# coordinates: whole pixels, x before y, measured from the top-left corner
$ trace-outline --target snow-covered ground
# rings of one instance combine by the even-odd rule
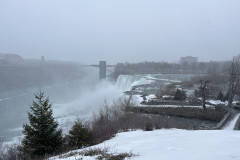
[[[185,106],[179,105],[145,105],[140,103],[143,101],[143,97],[140,95],[133,95],[132,97],[133,103],[134,101],[136,105],[140,107],[170,107],[174,108],[181,107],[185,107],[198,108],[203,109],[203,107],[201,105],[197,106],[193,106],[183,105]],[[146,101],[148,101],[157,97],[153,94],[149,94],[151,95],[146,96]],[[215,107],[212,105],[206,105],[206,107],[210,109],[214,109]],[[214,104],[216,104],[215,102]]]
[[[222,129],[227,130],[233,130],[238,119],[240,115],[240,114],[237,114],[231,122],[224,128]]]
[[[190,106],[186,105],[182,106],[183,105],[139,105],[139,107],[165,107],[174,108],[183,107],[196,108],[203,109],[203,107],[199,105],[197,106],[192,106],[188,105]],[[215,107],[210,105],[206,105],[206,108],[211,109],[215,109]]]
[[[208,100],[209,103],[217,105],[218,104],[222,104],[227,105],[227,101],[225,102],[223,102],[219,100]]]
[[[114,138],[92,147],[109,148],[111,153],[116,153],[131,152],[138,155],[130,159],[143,160],[233,160],[240,159],[239,145],[240,143],[240,135],[239,131],[213,130],[202,130],[192,131],[175,129],[171,129],[167,130],[163,129],[163,130],[146,131],[136,130],[138,131],[125,132],[117,134]],[[64,159],[65,160],[74,160],[80,158],[86,160],[95,159],[92,157],[72,156]],[[55,157],[50,160],[61,160],[57,157]]]

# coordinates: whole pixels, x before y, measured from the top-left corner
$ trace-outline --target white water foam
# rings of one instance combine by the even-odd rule
[[[103,81],[95,87],[95,89],[90,90],[86,90],[82,92],[84,94],[81,94],[78,98],[73,101],[69,103],[63,104],[55,104],[53,107],[53,112],[60,125],[60,127],[65,129],[66,130],[70,129],[69,128],[77,118],[86,119],[90,118],[94,112],[97,112],[100,106],[104,105],[105,101],[108,105],[111,105],[114,100],[119,98],[122,92],[113,84],[109,82],[105,81]]]
[[[54,117],[56,117],[61,127],[68,126],[75,121],[77,117],[81,118],[86,119],[92,116],[93,112],[97,112],[100,106],[104,105],[105,101],[109,106],[115,100],[124,96],[122,93],[131,89],[131,87],[138,85],[147,84],[154,82],[153,77],[140,75],[120,75],[115,85],[107,81],[103,81],[96,86],[94,90],[90,90],[80,91],[84,94],[81,94],[78,98],[71,102],[66,104],[54,104],[53,109]]]
[[[130,91],[133,86],[148,84],[150,84],[154,82],[155,82],[156,78],[154,77],[152,77],[148,75],[120,75],[117,80],[116,85],[122,92],[126,91]]]

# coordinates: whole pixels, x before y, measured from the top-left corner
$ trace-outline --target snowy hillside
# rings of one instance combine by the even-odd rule
[[[240,135],[238,131],[214,130],[204,130],[192,131],[173,129],[168,130],[162,129],[164,130],[144,131],[139,131],[125,132],[117,134],[115,138],[111,139],[93,147],[109,148],[111,153],[118,153],[131,152],[138,155],[130,159],[143,160],[216,160],[227,160],[240,159],[239,145],[240,143]],[[94,159],[94,157],[84,157],[76,155],[66,158],[62,158],[65,160],[73,160],[81,158],[85,160]],[[50,160],[61,160],[57,157],[55,157]]]

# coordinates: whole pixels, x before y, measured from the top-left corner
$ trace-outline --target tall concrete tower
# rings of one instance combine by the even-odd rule
[[[106,61],[100,61],[99,64],[99,76],[100,80],[103,79],[107,78],[106,77]]]

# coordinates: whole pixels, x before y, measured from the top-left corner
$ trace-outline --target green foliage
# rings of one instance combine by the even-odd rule
[[[91,144],[91,135],[87,127],[85,127],[83,123],[78,119],[74,124],[69,132],[68,138],[69,140],[69,145],[73,147],[81,148],[85,146],[87,146]]]
[[[52,104],[49,104],[49,100],[48,98],[44,99],[44,93],[40,91],[40,93],[35,95],[35,97],[36,101],[33,101],[32,105],[30,107],[30,112],[28,112],[29,124],[24,124],[23,127],[23,133],[25,136],[22,142],[23,146],[23,152],[30,155],[33,158],[44,156],[46,154],[51,154],[57,151],[62,145],[63,144],[62,131],[57,129],[58,125],[57,121],[54,119],[52,110],[51,108]]]
[[[175,95],[174,100],[185,100],[187,97],[186,92],[183,90],[177,89]]]

